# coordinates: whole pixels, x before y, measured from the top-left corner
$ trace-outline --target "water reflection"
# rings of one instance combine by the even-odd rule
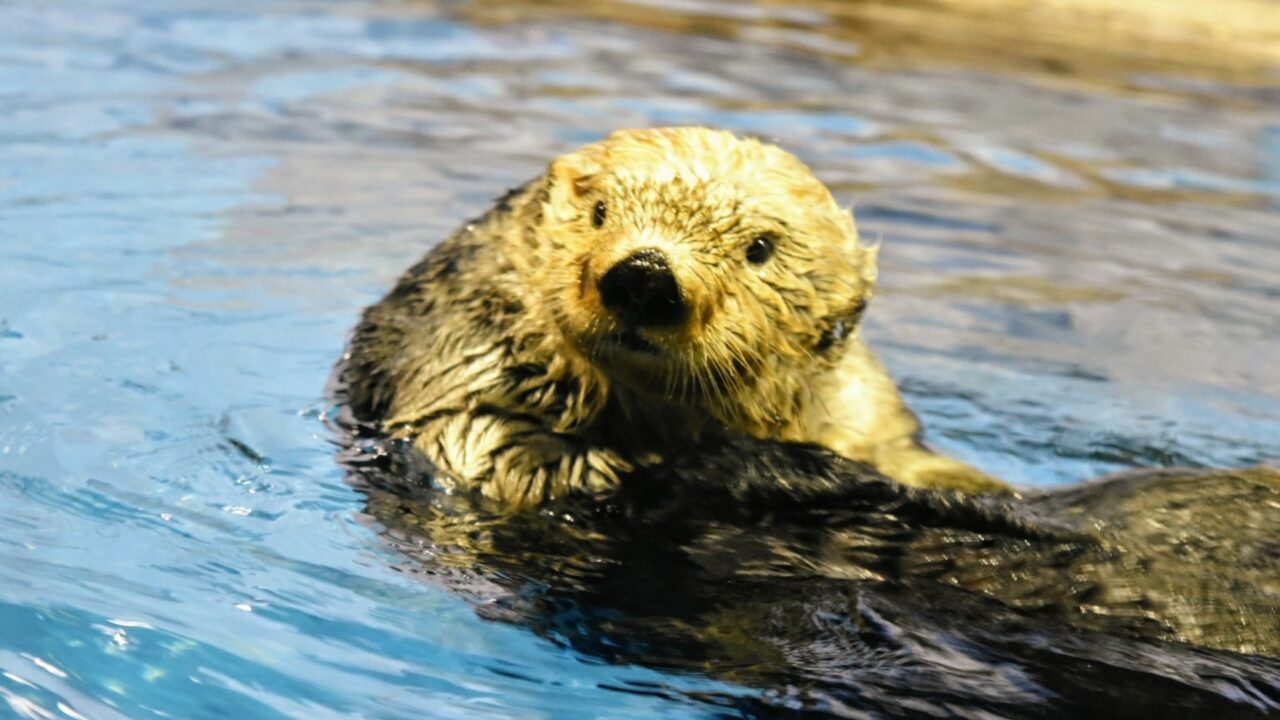
[[[586,19],[662,31],[737,39],[755,45],[889,69],[948,66],[1020,74],[1051,83],[1073,81],[1127,91],[1194,92],[1202,77],[1249,85],[1271,84],[1280,54],[1274,42],[1280,27],[1274,7],[1265,0],[1242,0],[1212,5],[1190,2],[1110,2],[1106,0],[1059,0],[1031,5],[1014,0],[870,1],[814,0],[800,4],[769,0],[738,4],[721,0],[641,0],[585,6],[571,2],[516,2],[495,0],[469,4],[460,10],[463,17],[489,23],[519,23],[543,19],[550,12],[561,18]]]

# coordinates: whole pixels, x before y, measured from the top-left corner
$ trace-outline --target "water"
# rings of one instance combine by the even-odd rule
[[[0,503],[0,713],[20,717],[706,717],[715,707],[699,698],[752,695],[749,686],[637,664],[611,664],[515,625],[481,619],[465,598],[405,572],[407,559],[382,540],[335,458],[323,386],[357,314],[430,245],[558,154],[616,127],[696,121],[775,137],[808,161],[857,212],[864,235],[883,238],[881,286],[866,329],[941,448],[1015,482],[1046,487],[1138,465],[1245,465],[1280,456],[1280,100],[1275,59],[1264,45],[1175,38],[1137,45],[1120,25],[1108,51],[1092,29],[1062,30],[1025,51],[1027,25],[911,5],[905,19],[880,6],[666,3],[538,10],[522,3],[104,2],[0,3]]]

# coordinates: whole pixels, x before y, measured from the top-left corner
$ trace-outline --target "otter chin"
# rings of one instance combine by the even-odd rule
[[[907,484],[981,491],[1005,491],[1007,486],[956,460],[935,454],[920,443],[921,428],[888,375],[857,335],[858,322],[873,293],[877,250],[860,242],[853,217],[799,159],[775,146],[702,127],[620,131],[550,162],[546,173],[504,196],[493,209],[439,245],[407,273],[384,299],[367,310],[355,333],[342,372],[348,402],[356,415],[411,443],[432,462],[446,484],[516,509],[575,492],[606,493],[639,464],[653,462],[674,451],[734,435],[822,445]]]

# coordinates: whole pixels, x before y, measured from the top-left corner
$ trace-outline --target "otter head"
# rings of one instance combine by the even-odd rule
[[[575,348],[607,377],[640,394],[659,394],[670,401],[697,404],[726,425],[758,435],[776,435],[785,418],[795,417],[807,379],[837,352],[839,341],[853,330],[875,279],[875,250],[859,244],[853,219],[800,160],[776,147],[701,127],[621,131],[553,162],[537,240],[543,255],[539,281],[560,330]]]

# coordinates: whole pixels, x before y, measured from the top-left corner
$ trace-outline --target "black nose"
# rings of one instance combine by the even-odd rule
[[[600,280],[599,287],[604,305],[627,324],[642,327],[655,327],[677,325],[685,318],[686,310],[677,281],[665,257],[657,249],[644,249],[634,253],[612,267]]]

